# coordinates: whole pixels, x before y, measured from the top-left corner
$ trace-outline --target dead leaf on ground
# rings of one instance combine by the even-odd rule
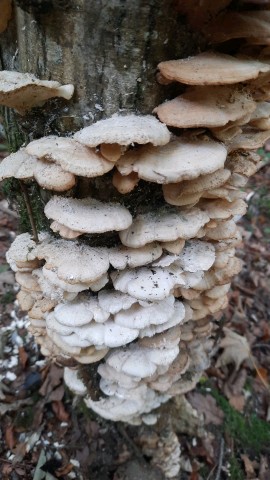
[[[62,368],[55,365],[56,364],[51,364],[45,379],[40,389],[39,388],[39,392],[42,396],[46,397],[51,393],[53,389],[61,384],[63,376],[63,370]]]
[[[25,369],[28,359],[28,355],[23,346],[20,346],[19,349],[19,359],[21,364],[23,368],[24,369]]]
[[[244,412],[243,411],[245,404],[245,400],[246,402],[244,395],[240,395],[236,396],[232,396],[229,400],[230,405],[236,410],[240,412]]]
[[[245,471],[247,476],[246,478],[249,479],[254,479],[255,475],[255,473],[253,465],[251,461],[246,454],[242,454],[241,457],[242,460],[244,464]]]
[[[7,425],[5,429],[5,441],[9,449],[11,450],[14,448],[15,444],[15,440],[13,426],[11,425]]]
[[[205,425],[212,424],[216,425],[220,425],[223,423],[224,415],[223,411],[218,407],[215,399],[210,395],[204,395],[195,391],[188,395],[188,399],[191,404],[198,412],[204,414],[204,421]]]
[[[70,473],[74,467],[74,465],[70,463],[56,470],[55,473],[56,477],[61,477]]]
[[[236,370],[238,370],[243,361],[249,358],[251,354],[249,345],[247,339],[244,337],[239,335],[233,331],[228,328],[224,327],[225,337],[221,340],[220,344],[220,348],[223,348],[223,352],[217,360],[216,367],[219,367],[227,365],[231,363],[235,365]]]
[[[64,404],[60,401],[53,401],[52,404],[52,409],[56,416],[60,421],[67,422],[69,419],[69,414],[65,409]]]

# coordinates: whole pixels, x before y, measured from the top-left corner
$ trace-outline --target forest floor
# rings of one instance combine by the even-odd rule
[[[0,197],[0,312],[1,316],[0,349],[0,479],[5,480],[147,480],[156,480],[165,478],[161,472],[151,464],[151,455],[141,449],[145,436],[150,435],[153,449],[159,445],[158,436],[149,428],[127,427],[123,424],[104,421],[88,410],[79,398],[74,398],[63,385],[62,370],[58,365],[48,363],[40,354],[26,328],[27,320],[14,303],[17,289],[13,274],[6,263],[5,254],[18,229],[17,217]],[[181,447],[181,474],[178,478],[185,480],[219,480],[270,479],[270,255],[270,155],[266,148],[262,153],[265,163],[249,184],[247,189],[249,202],[248,214],[239,223],[245,230],[243,245],[237,253],[244,261],[243,272],[233,281],[229,306],[220,319],[220,324],[226,333],[226,346],[217,350],[211,366],[204,375],[196,389],[187,396],[190,407],[190,420],[181,426],[179,436]],[[220,329],[220,336],[225,337]]]

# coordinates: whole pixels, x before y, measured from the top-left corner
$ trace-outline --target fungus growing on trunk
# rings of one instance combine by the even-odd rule
[[[77,185],[67,196],[52,196],[45,207],[45,215],[52,220],[51,230],[68,240],[59,239],[51,234],[40,234],[36,243],[28,233],[18,236],[8,253],[7,258],[21,287],[18,299],[23,309],[29,313],[30,326],[43,354],[80,364],[97,363],[96,371],[102,398],[90,398],[87,387],[79,378],[78,370],[65,369],[65,379],[70,389],[84,397],[87,405],[105,418],[137,424],[156,422],[157,413],[149,414],[172,396],[185,393],[194,387],[204,369],[208,367],[219,311],[226,307],[231,278],[240,271],[242,263],[236,256],[236,247],[241,244],[241,234],[235,220],[246,212],[245,193],[240,190],[260,166],[260,158],[253,150],[261,146],[270,135],[269,121],[270,75],[269,52],[265,50],[256,59],[210,51],[183,59],[163,61],[158,65],[160,83],[180,82],[186,90],[175,98],[156,107],[154,111],[163,123],[152,115],[137,115],[124,112],[96,122],[78,131],[73,138],[50,136],[35,140],[3,161],[0,167],[0,178],[34,179],[44,188],[61,192]],[[268,45],[269,12],[223,11],[229,2],[222,0],[215,5],[208,0],[203,0],[194,13],[193,2],[181,2],[182,12],[188,16],[194,15],[192,25],[208,32],[212,41],[241,37],[246,39],[245,49],[252,36],[251,54],[255,45]],[[41,103],[58,89],[54,82],[43,82],[26,75],[9,72],[6,77],[24,82],[31,78],[32,88],[8,85],[0,100],[22,112],[37,104],[36,92],[43,92]],[[141,195],[144,187],[149,189],[149,195]],[[172,136],[166,125],[174,127]]]
[[[61,97],[68,100],[73,96],[74,90],[74,86],[70,84],[62,86],[59,82],[54,81],[40,80],[33,75],[12,71],[1,70],[0,73],[0,104],[13,108],[20,113],[24,114],[33,107],[42,106],[48,99],[56,97]]]

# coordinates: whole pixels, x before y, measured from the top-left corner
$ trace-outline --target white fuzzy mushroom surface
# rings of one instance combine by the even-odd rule
[[[19,284],[18,302],[29,317],[29,329],[44,354],[66,365],[64,377],[67,385],[75,394],[82,397],[88,407],[106,419],[136,424],[155,422],[159,416],[158,407],[176,395],[182,395],[193,389],[209,364],[221,310],[227,307],[231,279],[241,271],[242,263],[236,256],[242,234],[236,222],[246,211],[244,186],[261,165],[257,150],[270,136],[270,75],[268,23],[270,13],[265,11],[235,12],[232,4],[228,13],[224,2],[224,10],[212,25],[200,21],[201,9],[192,11],[193,25],[200,24],[213,49],[190,57],[163,61],[158,66],[158,81],[164,85],[174,82],[182,84],[175,99],[164,91],[163,102],[152,111],[159,117],[122,112],[89,125],[70,137],[48,136],[32,142],[0,163],[0,179],[14,177],[27,184],[35,181],[44,189],[55,192],[46,194],[45,216],[52,221],[49,232],[41,233],[34,239],[28,232],[18,236],[6,256]],[[70,95],[72,89],[31,78],[32,86],[26,85],[29,78],[20,74],[0,72],[0,102],[24,113],[41,96],[38,102],[56,94]],[[234,43],[235,55],[221,53],[217,42],[236,38],[243,39]],[[220,13],[220,8],[204,6],[205,18]],[[92,365],[89,383],[81,373],[82,365]],[[93,399],[91,386],[92,379],[98,387]]]

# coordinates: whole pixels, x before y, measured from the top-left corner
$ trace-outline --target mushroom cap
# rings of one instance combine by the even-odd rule
[[[137,185],[139,181],[139,178],[136,172],[132,172],[128,175],[124,176],[117,170],[115,170],[112,181],[113,185],[118,191],[119,193],[124,194],[130,193]]]
[[[209,270],[213,264],[215,260],[215,249],[213,245],[207,242],[202,241],[198,240],[193,240],[186,242],[185,247],[178,257],[175,263],[181,267],[182,267],[184,271],[192,272],[196,272],[202,270]]]
[[[207,238],[209,239],[216,240],[224,240],[232,238],[235,234],[237,230],[237,227],[235,221],[231,219],[231,220],[220,221],[215,229],[208,230],[207,234]]]
[[[110,316],[109,312],[105,312],[101,307],[95,297],[86,298],[82,299],[77,297],[73,302],[59,304],[55,307],[54,312],[54,317],[59,323],[69,327],[78,327],[89,324],[93,320],[98,323],[102,323],[106,321]]]
[[[242,11],[244,12],[228,11],[220,14],[218,18],[213,22],[209,23],[205,31],[212,42],[217,43],[225,42],[225,41],[238,38],[254,38],[258,37],[265,38],[269,37],[270,12],[262,10],[263,11]]]
[[[59,164],[64,170],[78,176],[91,177],[101,176],[109,171],[113,168],[113,163],[106,160],[98,153],[91,149],[90,149],[71,138],[52,136],[47,136],[33,141],[28,144],[26,148],[27,153],[36,157]]]
[[[221,187],[229,178],[231,174],[229,169],[219,169],[210,174],[202,175],[197,178],[193,180],[186,180],[182,182],[163,185],[163,192],[166,202],[172,205],[179,206],[189,204],[189,202],[193,203],[193,201],[198,202],[203,192],[213,189]]]
[[[59,82],[42,80],[37,79],[34,75],[26,73],[22,73],[14,71],[8,71],[4,70],[0,72],[0,104],[13,108],[22,114],[33,107],[40,106],[44,104],[49,98],[58,97],[62,97],[69,100],[72,96],[74,92],[74,86],[69,84],[62,86]]]
[[[98,301],[100,306],[104,311],[114,315],[122,310],[126,310],[130,308],[137,300],[127,294],[125,294],[119,291],[113,290],[101,290],[98,294]]]
[[[128,269],[120,272],[112,272],[111,277],[115,289],[128,294],[139,300],[155,301],[162,300],[170,295],[174,287],[177,286],[184,285],[185,281],[183,277],[182,270],[178,268],[174,273],[171,268],[169,271],[162,268],[145,268],[129,270]]]
[[[106,359],[106,363],[118,372],[122,372],[132,377],[137,377],[144,378],[153,375],[157,369],[158,364],[166,366],[171,364],[177,356],[179,352],[178,346],[168,349],[163,347],[154,349],[152,348],[144,348],[134,343],[125,350],[116,350],[110,353]]]
[[[103,232],[124,230],[130,226],[132,222],[132,216],[126,208],[116,203],[103,203],[92,198],[79,199],[67,198],[54,195],[46,205],[44,211],[47,217],[57,221],[71,229],[83,233],[103,233]]]
[[[183,94],[156,107],[154,111],[158,116],[161,121],[170,126],[181,128],[208,127],[220,127],[237,120],[247,114],[251,114],[256,109],[256,104],[248,92],[233,86],[198,86],[189,89]]]
[[[33,291],[37,292],[41,291],[40,287],[37,281],[32,275],[31,273],[27,272],[16,272],[15,277],[16,281],[17,281],[24,291],[29,291],[29,292]]]
[[[65,383],[70,390],[77,395],[84,396],[85,396],[87,392],[87,388],[83,382],[79,377],[79,373],[78,370],[65,367],[64,370],[64,379]]]
[[[109,256],[110,264],[116,269],[122,270],[127,267],[134,268],[145,265],[152,262],[158,258],[162,255],[162,248],[159,244],[155,243],[151,243],[140,248],[130,248],[122,246],[113,247],[109,249]]]
[[[75,178],[73,174],[66,172],[58,165],[52,164],[38,159],[38,158],[28,154],[24,147],[16,152],[4,158],[0,165],[0,181],[6,178],[13,177],[19,179],[29,179],[34,178],[41,187],[51,190],[58,191],[64,191],[72,188],[75,184]]]
[[[35,241],[34,241],[29,233],[24,233],[17,236],[11,245],[9,249],[6,254],[6,258],[8,262],[12,265],[18,262],[28,262],[33,261],[37,258],[36,249],[35,251],[37,245]]]
[[[258,169],[260,165],[260,163],[255,163],[253,158],[244,154],[240,152],[235,152],[235,153],[229,156],[226,162],[226,167],[230,169],[232,172],[247,176],[248,177],[254,174]]]
[[[204,200],[200,202],[200,208],[207,213],[210,219],[226,219],[231,217],[235,215],[244,215],[247,210],[247,205],[245,201],[240,199],[238,199],[232,202],[229,202],[225,200]]]
[[[86,325],[79,327],[74,327],[73,329],[74,333],[70,334],[63,338],[64,341],[70,345],[78,346],[82,345],[89,346],[93,345],[99,347],[108,347],[113,348],[123,346],[133,341],[138,337],[139,329],[124,327],[116,324],[112,321],[109,320],[104,323],[98,323],[92,322]]]
[[[183,239],[177,239],[177,240],[165,242],[162,242],[162,248],[168,252],[178,255],[183,249],[185,244],[185,240]]]
[[[217,299],[227,294],[230,289],[231,285],[229,282],[228,284],[227,284],[216,286],[211,289],[206,291],[205,294],[208,297],[212,299]]]
[[[139,149],[127,153],[115,164],[122,175],[128,175],[133,171],[138,173],[139,178],[153,182],[162,184],[173,183],[195,178],[215,171],[224,167],[224,163],[226,159],[227,151],[223,145],[207,138],[203,140],[199,139],[179,138],[162,147],[158,148],[151,146],[146,146]]]
[[[264,131],[259,131],[259,132],[255,129],[250,128],[250,129],[246,128],[242,133],[238,135],[228,142],[228,151],[231,152],[241,149],[246,150],[254,150],[262,147],[266,141],[270,138],[270,130]]]
[[[131,226],[119,234],[122,243],[128,247],[137,248],[145,245],[154,241],[168,242],[176,240],[179,238],[188,239],[195,237],[201,227],[205,225],[209,220],[208,215],[196,208],[189,210],[182,210],[170,207],[168,207],[156,212],[151,212],[146,214],[138,215],[134,220]]]
[[[211,52],[205,52],[193,57],[189,57],[185,59],[167,61],[159,63],[158,67],[164,77],[172,81],[177,81],[185,84],[196,85],[218,85],[233,84],[247,81],[258,77],[259,73],[270,72],[270,65],[253,59],[238,59],[226,54]]]
[[[158,302],[150,303],[146,307],[138,304],[134,304],[127,310],[123,310],[117,313],[114,318],[115,323],[121,325],[125,327],[141,329],[147,327],[151,325],[157,325],[166,323],[174,314],[174,305],[175,299],[173,295],[172,295]]]
[[[77,242],[70,242],[66,240],[60,240],[50,239],[46,242],[43,242],[38,245],[36,252],[37,258],[46,260],[46,269],[52,269],[56,272],[59,279],[71,284],[76,283],[90,283],[96,281],[106,273],[109,268],[109,260],[108,255],[105,249],[89,247],[88,245],[81,244]]]
[[[101,144],[112,144],[129,145],[135,143],[142,144],[151,143],[154,145],[164,145],[170,141],[170,133],[166,126],[160,122],[153,116],[150,115],[140,116],[133,114],[123,116],[115,115],[113,117],[103,120],[101,120],[77,132],[74,136],[75,139],[81,143],[90,147],[95,147]]]

